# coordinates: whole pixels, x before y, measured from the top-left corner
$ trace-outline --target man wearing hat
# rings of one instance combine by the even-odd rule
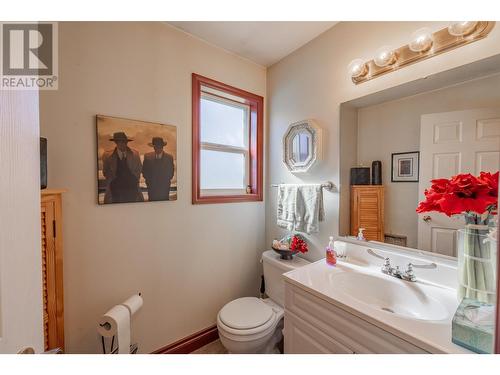
[[[103,173],[106,180],[106,190],[104,199],[104,203],[112,203],[135,202],[144,200],[143,196],[139,188],[139,180],[142,168],[140,157],[138,151],[132,149],[128,146],[128,142],[134,141],[123,132],[115,132],[110,140],[116,144],[116,147],[112,150],[105,151],[102,158],[103,162]]]
[[[169,200],[171,181],[174,174],[173,156],[167,153],[162,149],[168,144],[160,137],[153,137],[152,142],[148,145],[154,148],[153,152],[146,153],[144,156],[143,170],[142,172],[146,182],[148,193],[149,201],[165,200]]]

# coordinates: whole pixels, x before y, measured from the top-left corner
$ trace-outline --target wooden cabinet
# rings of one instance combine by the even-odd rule
[[[44,342],[44,349],[48,350],[56,348],[60,348],[64,350],[64,325],[63,292],[63,264],[62,231],[62,190],[42,190],[41,195],[41,239],[42,261],[43,297],[43,320]]]
[[[357,236],[359,228],[365,228],[364,234],[366,239],[384,242],[384,187],[381,185],[352,185],[351,190],[350,202],[351,235]]]

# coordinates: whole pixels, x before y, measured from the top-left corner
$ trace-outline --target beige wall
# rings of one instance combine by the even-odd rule
[[[338,185],[340,180],[340,167],[339,108],[341,103],[446,70],[500,53],[500,29],[498,24],[486,39],[477,42],[404,68],[359,85],[353,85],[347,72],[347,66],[351,60],[357,57],[369,59],[380,46],[385,45],[401,46],[407,43],[412,32],[423,26],[428,26],[435,30],[446,26],[447,22],[342,22],[271,67],[268,71],[267,91],[268,95],[268,141],[268,174],[270,183],[287,182],[320,182],[331,180]],[[281,139],[289,123],[312,117],[324,128],[324,159],[310,174],[293,176],[281,162]],[[312,245],[311,252],[306,256],[310,259],[318,259],[324,256],[323,250],[328,242],[328,235],[338,235],[339,221],[339,194],[326,192],[325,198],[326,221],[321,225],[321,234],[308,236]],[[283,234],[276,226],[275,209],[276,191],[268,189],[268,203],[266,207],[266,238],[268,242],[273,238]]]
[[[65,336],[68,352],[100,352],[100,344],[96,331],[96,321],[106,310],[138,291],[143,293],[144,307],[133,319],[133,339],[140,344],[140,352],[148,352],[214,324],[218,310],[231,299],[247,295],[258,295],[261,269],[258,258],[264,249],[264,203],[260,202],[193,206],[191,199],[191,73],[195,72],[257,94],[264,96],[266,88],[266,72],[264,68],[195,39],[163,23],[62,23],[59,27],[59,91],[41,93],[41,133],[48,138],[49,160],[49,186],[69,189],[63,200],[64,220]],[[108,115],[177,125],[177,155],[179,196],[177,201],[100,206],[96,205],[96,149],[95,114]]]
[[[350,170],[352,166],[357,165],[358,153],[358,111],[356,107],[344,104],[340,113],[340,124],[343,124],[339,130],[339,153],[342,157],[340,159],[340,181],[350,181]],[[337,192],[342,198],[339,202],[339,233],[349,235],[350,233],[350,184],[341,184],[338,188]]]
[[[419,183],[391,183],[391,153],[413,151],[418,151],[420,147],[420,117],[424,114],[500,106],[500,75],[495,75],[446,88],[418,95],[358,109],[358,163],[369,166],[373,160],[381,160],[383,167],[383,182],[385,186],[386,197],[385,202],[385,233],[408,235],[408,247],[417,248],[417,216],[415,209],[418,203],[418,189]]]
[[[39,138],[39,98],[38,91],[0,91],[0,171],[0,185],[2,193],[0,197],[0,353],[15,353],[26,347],[33,347],[37,353],[43,352],[42,291],[40,233],[40,189]]]

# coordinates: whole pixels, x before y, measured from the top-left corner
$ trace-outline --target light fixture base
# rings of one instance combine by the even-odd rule
[[[352,81],[356,84],[363,83],[390,72],[395,71],[409,65],[423,60],[476,41],[486,37],[491,31],[495,25],[495,21],[478,21],[474,30],[467,35],[462,37],[457,37],[450,34],[447,27],[437,31],[432,34],[433,44],[425,51],[415,52],[410,49],[408,45],[402,46],[394,51],[395,56],[397,56],[397,60],[394,64],[383,67],[377,66],[373,60],[367,61],[366,64],[368,70],[368,74],[358,77],[352,77]]]

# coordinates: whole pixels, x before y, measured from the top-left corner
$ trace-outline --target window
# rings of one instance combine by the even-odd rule
[[[212,203],[254,201],[262,201],[262,178],[263,98],[247,92],[201,76],[193,74],[192,112],[193,130],[193,184],[192,199],[193,203]]]

